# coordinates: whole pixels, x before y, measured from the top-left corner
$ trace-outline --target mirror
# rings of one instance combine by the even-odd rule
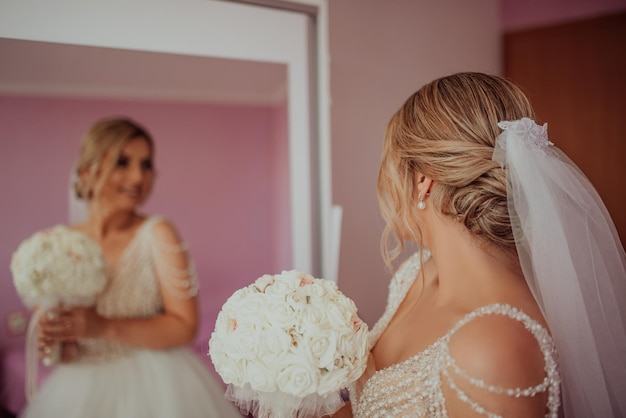
[[[14,111],[5,115],[13,130],[0,144],[3,154],[12,154],[11,163],[2,166],[3,182],[0,186],[11,198],[4,200],[3,208],[38,221],[26,234],[61,221],[58,214],[64,213],[70,168],[75,157],[77,141],[102,106],[112,106],[144,123],[156,138],[158,179],[145,211],[152,212],[152,208],[173,219],[191,246],[191,251],[200,272],[211,284],[202,291],[222,299],[217,303],[210,303],[202,295],[203,327],[198,339],[201,352],[206,348],[207,332],[211,327],[225,297],[257,276],[238,277],[239,282],[230,282],[228,277],[242,260],[240,253],[246,246],[265,251],[274,244],[277,254],[290,258],[287,266],[279,259],[280,266],[312,272],[319,264],[313,260],[313,214],[311,182],[311,124],[309,42],[309,26],[306,16],[238,4],[209,1],[175,4],[147,2],[132,8],[114,1],[83,8],[77,0],[65,0],[52,6],[43,0],[25,1],[3,1],[0,17],[0,35],[6,47],[21,50],[19,44],[42,42],[48,45],[30,45],[40,49],[24,59],[32,64],[18,68],[3,58],[3,70],[12,76],[11,89],[3,83],[5,107]],[[241,182],[230,189],[241,188],[269,167],[265,175],[283,181],[273,183],[279,203],[275,209],[264,208],[266,218],[281,225],[278,229],[267,224],[254,233],[261,243],[240,242],[230,231],[217,233],[211,223],[227,208],[239,214],[244,226],[249,227],[250,203],[236,201],[234,205],[215,195],[215,190],[224,191],[223,180],[227,175]],[[248,82],[263,74],[271,91],[272,109],[253,123],[243,124],[241,116],[207,116],[207,108],[200,111],[196,107],[216,107],[215,102],[203,102],[209,93],[221,99],[220,107],[239,107],[242,99],[228,85],[233,83],[240,87],[239,92],[252,101],[247,110],[256,112],[261,105],[260,92]],[[257,157],[259,152],[272,148],[274,163],[256,166],[255,175],[238,171],[236,165],[227,165],[216,149],[220,139],[232,147],[229,152],[240,157]],[[4,326],[2,338],[3,373],[11,378],[19,377],[21,363],[10,356],[19,356],[21,336],[12,334]],[[204,123],[204,137],[195,137],[191,144],[207,146],[202,153],[183,152],[190,146],[189,123],[166,128],[168,118],[188,122],[193,116],[198,124]],[[123,81],[133,67],[119,64],[133,58],[123,54],[155,54],[142,57],[152,63],[152,68],[130,82]],[[67,56],[55,60],[53,52],[68,53],[64,47],[85,48],[86,55],[96,50],[113,55],[99,62],[93,57],[78,63]],[[202,254],[194,239],[205,239],[235,250],[220,260],[213,254]],[[74,127],[57,139],[63,146],[46,148],[46,142],[69,118],[84,116],[84,126]],[[14,298],[12,303],[2,303],[2,315],[5,323],[19,324],[20,304]],[[266,129],[281,140],[272,143],[252,140],[243,128]],[[2,263],[8,267],[9,253],[25,235],[16,233],[2,242]],[[238,131],[230,137],[223,132],[211,137],[217,119],[228,119]],[[193,206],[174,200],[164,191],[168,189],[178,192],[185,190],[194,196]],[[195,69],[203,79],[202,83],[190,83],[191,78],[179,77],[177,87],[164,82]],[[21,109],[39,107],[38,118],[22,113],[22,120],[14,116]],[[15,296],[6,267],[5,277],[2,294]],[[206,176],[206,167],[220,167],[225,176]],[[22,384],[2,377],[12,391],[21,392]],[[85,80],[89,71],[106,76],[91,84]],[[259,210],[258,200],[268,200],[260,187],[252,210]],[[215,76],[224,65],[232,79],[220,79]],[[174,118],[172,109],[163,110],[168,102],[177,102],[178,114]],[[23,170],[30,163],[47,170],[42,177],[40,170]],[[48,63],[37,66],[28,61],[48,57]],[[207,220],[199,228],[190,213]],[[11,140],[24,132],[31,142]],[[149,119],[147,107],[162,113]],[[178,67],[168,62],[168,57],[181,61]],[[21,223],[7,217],[6,222],[16,225]],[[49,171],[53,166],[60,171],[54,175]],[[282,87],[276,88],[276,79],[281,80]],[[44,111],[51,111],[48,118],[42,117]],[[280,238],[271,237],[270,231],[279,234]],[[47,97],[34,99],[35,93]],[[62,75],[71,69],[73,76]]]
[[[325,218],[330,209],[330,170],[328,113],[319,109],[323,106],[327,110],[328,94],[311,94],[316,90],[327,92],[327,67],[318,63],[327,59],[325,53],[320,60],[311,48],[320,43],[325,45],[326,37],[320,35],[321,31],[312,27],[312,19],[308,15],[232,2],[186,0],[184,4],[165,0],[156,5],[151,0],[137,0],[130,8],[125,2],[115,1],[92,4],[87,8],[78,0],[65,0],[51,4],[44,0],[4,0],[1,5],[0,22],[0,37],[54,43],[112,48],[133,51],[146,51],[200,57],[209,57],[285,64],[287,69],[287,102],[291,255],[293,268],[317,273],[330,258],[320,261],[319,248],[326,252],[329,247],[325,242],[328,236]],[[315,241],[313,222],[319,209],[322,246]],[[326,28],[326,13],[320,14],[316,28]],[[313,82],[314,78],[324,80],[323,89]],[[325,0],[307,0],[307,2],[325,5]],[[312,153],[320,153],[313,168]],[[325,139],[317,144],[314,137]],[[320,105],[315,112],[313,103]],[[315,211],[312,203],[318,196],[315,206]],[[313,176],[320,178],[313,182]]]
[[[0,54],[7,64],[0,67],[0,164],[3,174],[0,184],[0,191],[11,198],[4,202],[0,225],[3,235],[0,245],[0,259],[7,273],[11,255],[22,240],[36,231],[67,220],[67,202],[70,171],[78,152],[80,137],[93,121],[111,115],[127,115],[145,126],[155,138],[157,179],[153,193],[144,209],[147,214],[161,214],[174,222],[189,246],[200,278],[203,321],[198,341],[200,351],[204,350],[220,306],[234,290],[247,284],[265,272],[277,272],[291,264],[289,225],[289,177],[287,125],[286,66],[282,64],[113,49],[5,39],[0,39]],[[15,315],[23,310],[9,277],[0,283],[3,315]],[[6,348],[16,350],[9,355],[21,356],[23,340],[15,329],[7,327]],[[5,364],[18,378],[23,375],[23,363],[18,361]],[[22,391],[23,384],[15,384],[15,391]]]
[[[275,271],[291,264],[290,256],[286,94],[286,66],[282,64],[177,55],[4,39],[0,39],[0,53],[8,63],[0,69],[0,103],[3,109],[0,136],[5,151],[0,158],[7,174],[2,181],[2,192],[15,197],[7,202],[3,224],[4,238],[0,244],[3,262],[8,267],[8,256],[20,241],[35,230],[67,220],[66,197],[70,168],[77,155],[79,138],[92,122],[102,117],[121,114],[130,116],[146,126],[155,137],[158,180],[145,210],[169,216],[178,226],[191,247],[197,249],[197,265],[202,277],[212,277],[216,271],[224,283],[230,283],[238,277],[256,278],[256,274]],[[234,271],[228,271],[228,265],[237,266]],[[10,172],[28,174],[12,176]],[[51,204],[44,208],[41,200]]]

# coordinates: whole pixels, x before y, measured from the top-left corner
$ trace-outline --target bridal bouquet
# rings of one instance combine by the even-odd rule
[[[98,294],[103,291],[107,280],[104,257],[98,244],[82,233],[59,224],[52,228],[38,232],[22,242],[12,256],[10,267],[13,277],[13,283],[24,304],[31,309],[38,307],[29,324],[27,345],[27,385],[36,383],[28,381],[36,378],[36,357],[37,343],[36,326],[42,314],[61,306],[68,308],[81,306],[86,307],[93,305]],[[51,365],[58,361],[60,351],[58,346],[43,359],[45,365]],[[27,388],[27,394],[33,388]]]
[[[338,392],[358,379],[365,369],[367,360],[367,326],[357,315],[357,310],[353,301],[341,293],[334,282],[321,279],[293,270],[277,275],[264,275],[248,286],[238,290],[226,301],[218,315],[214,331],[211,336],[209,353],[217,372],[228,385],[227,396],[236,403],[244,413],[251,413],[257,417],[316,417],[333,414],[343,403]]]

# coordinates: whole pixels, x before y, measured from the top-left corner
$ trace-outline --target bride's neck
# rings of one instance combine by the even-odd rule
[[[85,225],[96,238],[101,239],[112,233],[126,230],[135,226],[140,217],[135,211],[112,211],[93,205],[90,211],[90,215]]]
[[[456,300],[471,304],[487,302],[495,297],[500,288],[499,284],[509,280],[523,280],[517,259],[496,248],[480,241],[461,225],[453,222],[442,222],[432,226],[431,230],[429,246],[437,272],[433,284],[436,289],[437,299],[444,303],[449,303]]]

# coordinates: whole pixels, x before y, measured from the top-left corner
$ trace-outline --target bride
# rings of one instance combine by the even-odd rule
[[[478,73],[460,73],[433,81],[412,95],[391,119],[387,129],[378,181],[379,201],[387,223],[383,243],[397,237],[397,246],[383,250],[388,267],[402,250],[404,241],[414,242],[422,249],[401,265],[391,281],[387,309],[371,331],[369,368],[350,390],[350,401],[335,416],[376,417],[557,417],[563,411],[567,417],[603,417],[626,416],[626,339],[625,335],[626,259],[613,224],[591,184],[547,138],[546,128],[535,124],[533,109],[520,89],[505,79]]]
[[[76,194],[89,205],[89,215],[85,222],[70,227],[83,233],[100,245],[107,262],[109,281],[104,293],[97,299],[96,309],[74,309],[47,316],[41,321],[40,350],[45,355],[56,340],[62,342],[62,364],[58,365],[23,412],[25,418],[48,417],[161,418],[184,417],[242,417],[223,396],[223,388],[214,380],[206,366],[187,347],[195,337],[198,321],[196,275],[184,246],[172,223],[157,216],[146,217],[136,211],[149,196],[155,176],[153,164],[154,144],[148,132],[131,120],[120,118],[102,119],[93,125],[83,139],[76,169]]]

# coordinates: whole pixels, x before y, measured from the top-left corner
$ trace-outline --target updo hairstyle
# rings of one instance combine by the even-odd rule
[[[534,113],[529,101],[520,88],[500,77],[477,73],[460,73],[438,79],[426,85],[412,95],[392,117],[387,127],[378,179],[378,194],[381,211],[387,223],[381,243],[384,257],[388,266],[401,253],[406,239],[421,245],[422,235],[417,221],[418,174],[427,176],[435,180],[427,203],[438,213],[456,220],[483,242],[495,245],[508,252],[515,252],[515,243],[507,207],[506,179],[504,170],[492,160],[496,137],[502,132],[497,123],[504,120],[515,120],[524,117],[534,118]]]

